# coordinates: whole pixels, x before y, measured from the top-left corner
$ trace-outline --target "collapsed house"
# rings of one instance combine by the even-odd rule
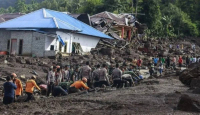
[[[90,52],[91,48],[95,48],[101,38],[106,39],[113,39],[112,37],[108,36],[88,25],[72,17],[65,13],[60,12],[46,9],[41,9],[22,16],[2,23],[0,25],[0,51],[6,51],[11,54],[20,55],[29,55],[27,56],[33,55],[38,57],[42,57],[55,56],[58,52],[63,53],[71,53]]]
[[[23,13],[11,13],[7,14],[1,14],[0,17],[0,23],[13,19],[18,17],[24,15]]]
[[[135,22],[136,20],[134,16],[130,14],[116,14],[109,12],[105,11],[91,16],[90,18],[93,26],[94,27],[99,30],[115,38],[120,40],[125,39],[130,41],[134,30]]]

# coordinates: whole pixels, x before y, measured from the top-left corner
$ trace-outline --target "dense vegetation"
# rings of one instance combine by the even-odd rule
[[[86,13],[93,14],[98,13],[103,11],[107,11],[117,13],[127,13],[136,12],[136,5],[137,7],[137,12],[141,13],[145,13],[145,15],[137,15],[137,19],[142,23],[146,23],[148,26],[147,32],[150,36],[167,37],[190,36],[200,36],[200,0],[25,0],[0,0],[1,4],[0,14],[3,13],[12,13],[17,12],[28,13],[41,8],[45,8],[55,10],[66,12],[77,13]]]

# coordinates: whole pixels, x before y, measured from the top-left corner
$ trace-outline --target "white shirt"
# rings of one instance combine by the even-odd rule
[[[193,58],[192,63],[196,63],[197,59],[195,58]]]

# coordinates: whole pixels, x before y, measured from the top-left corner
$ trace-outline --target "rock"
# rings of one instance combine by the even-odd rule
[[[16,62],[23,64],[26,64],[26,62],[24,58],[22,57],[18,57],[17,59],[16,57]]]
[[[199,78],[195,78],[191,80],[190,87],[193,88],[198,88],[196,87],[200,88],[200,79]]]
[[[193,98],[185,94],[186,95],[182,95],[180,98],[180,100],[177,107],[178,110],[186,111],[193,112],[200,112],[200,101],[195,99],[196,98]]]
[[[99,52],[104,55],[112,56],[114,53],[114,49],[110,48],[101,48]]]
[[[190,86],[192,81],[192,79],[198,78],[200,75],[200,70],[199,65],[198,67],[187,69],[182,72],[179,77],[179,80],[184,84]],[[193,83],[195,83],[194,81]]]
[[[200,88],[197,88],[193,90],[192,93],[196,94],[200,94]]]

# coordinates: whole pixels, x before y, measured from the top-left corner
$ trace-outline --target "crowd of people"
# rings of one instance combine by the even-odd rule
[[[88,91],[95,89],[97,87],[117,87],[115,88],[129,87],[133,86],[137,83],[143,79],[143,77],[140,73],[140,70],[143,65],[143,61],[139,56],[138,60],[135,56],[130,65],[128,65],[125,60],[121,65],[117,63],[115,66],[109,66],[109,68],[107,64],[99,64],[92,68],[90,67],[90,63],[86,62],[85,66],[79,67],[70,68],[69,65],[62,66],[54,64],[50,69],[47,75],[46,80],[46,84],[39,85],[39,87],[35,81],[37,77],[33,75],[30,80],[26,80],[25,92],[27,96],[25,102],[27,102],[34,98],[34,88],[36,88],[40,91],[45,89],[47,97],[52,96],[56,97],[57,96],[64,96],[73,93],[79,92],[83,90]],[[160,73],[160,76],[162,76],[162,73],[165,68],[170,68],[175,69],[177,65],[181,68],[184,62],[187,68],[190,63],[200,63],[200,57],[196,58],[195,56],[191,57],[185,57],[184,59],[180,56],[177,58],[176,56],[172,57],[168,56],[169,57],[154,57],[149,61],[148,65],[149,72],[151,76],[158,72]],[[4,95],[3,102],[5,104],[9,104],[15,101],[19,97],[23,95],[23,87],[22,83],[15,73],[13,73],[5,79],[8,81],[4,83],[3,88],[4,86],[3,95]],[[46,85],[46,89],[42,86]]]

